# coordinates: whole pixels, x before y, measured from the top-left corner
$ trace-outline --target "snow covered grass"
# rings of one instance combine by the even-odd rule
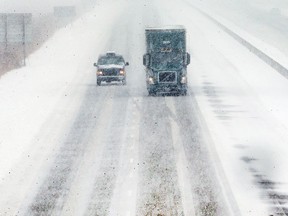
[[[287,13],[288,5],[287,1],[282,0],[276,1],[260,1],[256,0],[248,1],[227,1],[223,0],[222,5],[218,4],[214,1],[209,0],[200,2],[196,0],[192,1],[188,0],[187,2],[190,2],[199,7],[225,25],[227,24],[233,30],[241,36],[242,36],[250,42],[254,44],[259,48],[260,47],[266,51],[274,57],[276,55],[280,55],[281,60],[283,55],[288,56],[287,35]]]
[[[249,33],[236,25],[230,21],[218,15],[213,14],[213,18],[214,18],[226,27],[227,27],[232,31],[251,44],[279,63],[286,68],[288,68],[288,56],[275,47],[267,43],[260,38],[258,38]]]
[[[287,1],[283,0],[276,0],[272,1],[266,0],[267,1],[259,0],[254,0],[249,2],[254,8],[261,9],[267,12],[268,13],[273,13],[274,10],[277,14],[274,15],[281,15],[288,17],[288,5]],[[279,10],[279,14],[278,13]]]

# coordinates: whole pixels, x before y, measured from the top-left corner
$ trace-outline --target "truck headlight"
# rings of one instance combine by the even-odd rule
[[[154,80],[153,77],[149,77],[148,80],[149,85],[150,84],[154,84]]]
[[[186,84],[187,82],[187,77],[186,76],[182,76],[181,79],[181,81],[179,81],[183,84]]]
[[[99,76],[103,75],[103,72],[102,71],[97,71],[97,75],[101,75]]]
[[[120,70],[119,73],[120,75],[124,75],[125,73],[125,71],[124,70]]]

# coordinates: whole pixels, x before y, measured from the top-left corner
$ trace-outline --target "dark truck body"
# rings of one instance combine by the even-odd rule
[[[146,67],[146,78],[147,88],[149,95],[154,95],[157,93],[178,93],[186,96],[187,90],[187,66],[190,62],[190,55],[186,51],[186,30],[181,26],[171,26],[173,27],[159,28],[148,28],[145,30],[146,40],[146,53],[143,57],[143,63]]]

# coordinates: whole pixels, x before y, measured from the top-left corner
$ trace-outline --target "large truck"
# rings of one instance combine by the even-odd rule
[[[169,26],[171,27],[159,28],[145,28],[146,44],[146,53],[143,57],[143,64],[146,68],[146,80],[147,88],[149,95],[155,95],[158,93],[174,93],[184,95],[186,95],[187,91],[187,66],[190,62],[190,54],[186,52],[186,29],[182,26]]]

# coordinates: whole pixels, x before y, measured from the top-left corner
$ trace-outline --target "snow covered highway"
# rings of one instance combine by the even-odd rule
[[[0,216],[21,215],[69,215],[152,216],[265,216],[288,215],[288,80],[242,45],[209,19],[193,8],[188,0],[175,1],[155,0],[99,0],[92,10],[58,31],[38,50],[27,58],[27,66],[11,71],[0,77]],[[188,96],[165,95],[152,97],[148,95],[145,82],[146,78],[142,58],[145,53],[145,27],[150,26],[184,25],[187,31],[188,50],[191,55],[191,63],[188,67]],[[93,65],[99,55],[112,50],[123,55],[128,64],[127,71],[127,86],[116,83],[104,83],[100,86],[96,86],[96,71]],[[225,22],[225,26],[237,33],[278,62],[285,62],[288,58],[284,50],[278,50],[276,44],[270,46],[265,38],[252,37],[249,31],[228,20],[224,13],[220,20]],[[206,3],[201,4],[202,10]],[[192,5],[199,1],[194,0]]]

